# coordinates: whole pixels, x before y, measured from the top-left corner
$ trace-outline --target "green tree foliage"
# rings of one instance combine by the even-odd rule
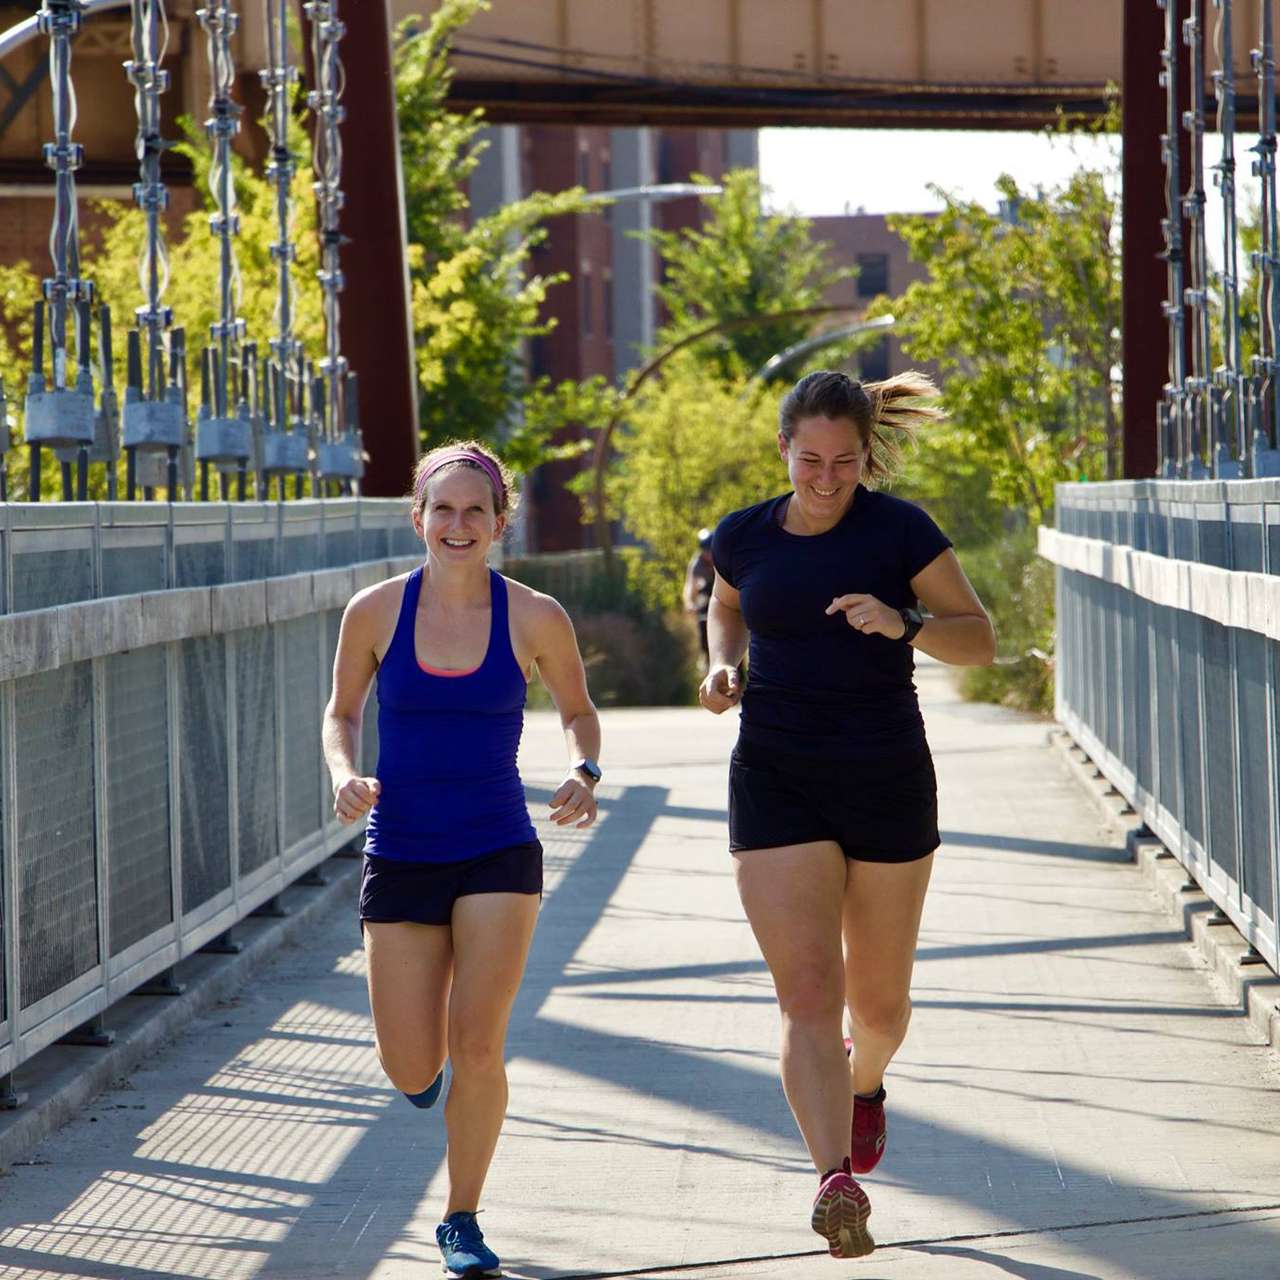
[[[696,549],[696,530],[713,525],[727,512],[753,503],[786,487],[786,478],[775,445],[778,389],[723,380],[694,354],[683,354],[670,362],[660,382],[634,404],[616,440],[616,462],[607,481],[608,508],[621,511],[626,528],[646,546],[646,558],[628,561],[629,574],[653,608],[678,609],[686,566]]]
[[[1103,173],[1082,168],[1062,187],[1029,196],[1008,176],[997,183],[1005,215],[940,193],[946,206],[939,215],[897,217],[890,222],[928,274],[898,297],[881,301],[873,310],[893,313],[908,357],[934,362],[941,372],[950,422],[922,440],[922,470],[948,486],[958,479],[975,493],[990,490],[989,511],[1006,506],[1036,524],[1050,513],[1055,482],[1119,474],[1118,394],[1120,290],[1114,202]]]
[[[660,349],[709,324],[822,305],[827,288],[856,274],[856,268],[831,268],[824,245],[812,239],[808,220],[784,215],[765,216],[761,210],[763,190],[756,170],[735,170],[721,179],[723,194],[705,199],[703,227],[672,232],[656,229],[646,234],[662,256],[663,274],[657,293],[670,318],[657,334]],[[812,321],[800,318],[731,331],[724,338],[700,346],[698,355],[724,378],[753,373],[773,355],[803,339],[813,328]],[[694,175],[698,183],[712,181],[703,175]]]
[[[670,318],[657,335],[656,354],[663,354],[692,334],[723,323],[734,327],[695,341],[667,360],[626,404],[625,418],[613,441],[615,455],[606,484],[606,507],[645,548],[645,556],[627,558],[628,578],[651,607],[662,610],[678,609],[686,567],[696,547],[695,533],[730,512],[786,488],[786,476],[776,451],[777,407],[784,388],[750,380],[752,374],[776,353],[805,338],[815,327],[811,317],[756,323],[760,318],[820,306],[828,287],[857,273],[854,269],[830,267],[825,245],[813,241],[806,220],[761,214],[762,189],[756,171],[739,170],[722,179],[723,195],[705,198],[702,228],[647,233],[664,262],[659,296]]]
[[[454,36],[489,0],[445,0],[424,25],[413,19],[402,25],[396,55],[396,87],[403,163],[421,423],[427,447],[459,434],[491,441],[517,469],[582,449],[581,444],[553,450],[546,445],[551,432],[569,419],[555,417],[551,410],[575,409],[594,421],[602,388],[552,387],[546,378],[530,383],[519,357],[523,343],[554,327],[542,313],[548,290],[568,277],[561,273],[545,275],[529,270],[531,251],[546,238],[548,219],[590,209],[581,187],[558,193],[535,192],[480,217],[470,217],[466,186],[487,143],[477,136],[485,124],[480,110],[459,116],[445,106],[453,74],[448,57]]]

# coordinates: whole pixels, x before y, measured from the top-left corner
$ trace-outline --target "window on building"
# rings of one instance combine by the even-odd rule
[[[605,271],[602,281],[602,295],[603,325],[605,337],[611,341],[614,336],[614,324],[613,307],[614,303],[613,284],[611,273]]]
[[[609,153],[605,151],[601,161],[601,190],[608,191],[613,189],[611,157]],[[613,207],[611,203],[606,203],[601,206],[601,213],[606,222],[612,222]]]
[[[542,335],[535,335],[529,341],[529,375],[534,380],[549,375],[547,344],[546,337]]]
[[[874,297],[889,292],[888,254],[857,254],[857,262],[859,273],[856,282],[858,296],[864,298]]]
[[[579,174],[578,181],[581,186],[587,190],[592,190],[590,153],[588,149],[584,143],[579,150]]]
[[[674,161],[671,140],[665,136],[660,135],[658,140],[657,157],[657,179],[659,183],[667,183],[673,181]]]
[[[869,382],[881,381],[889,377],[889,343],[887,337],[881,337],[875,344],[864,348],[859,352],[860,376],[861,380]]]
[[[581,273],[581,330],[584,337],[592,336],[594,328],[592,276],[589,269],[583,269]]]

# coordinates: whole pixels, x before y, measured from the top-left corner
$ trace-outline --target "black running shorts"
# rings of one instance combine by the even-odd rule
[[[407,922],[437,925],[450,924],[454,902],[465,896],[484,893],[541,894],[543,885],[542,845],[536,839],[462,861],[444,863],[409,861],[365,854],[359,905],[360,922],[383,923]]]
[[[783,754],[739,741],[731,758],[729,778],[729,814],[730,848],[734,852],[834,840],[849,859],[876,862],[906,862],[924,857],[938,848],[936,777],[927,744],[904,757],[855,761]]]

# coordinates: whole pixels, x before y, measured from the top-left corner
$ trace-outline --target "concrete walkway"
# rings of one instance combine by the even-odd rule
[[[829,1260],[806,1224],[814,1181],[776,1079],[777,1020],[769,982],[737,903],[725,847],[725,763],[737,725],[694,710],[609,712],[602,822],[589,834],[546,834],[550,887],[510,1039],[511,1117],[491,1175],[482,1224],[513,1276],[796,1277],[1213,1280],[1280,1277],[1280,1072],[1119,851],[1047,745],[1044,723],[956,700],[945,672],[929,666],[921,680],[941,784],[944,839],[922,933],[913,1031],[890,1077],[889,1155],[869,1181],[878,1253],[857,1263]],[[433,1235],[442,1189],[443,1130],[439,1113],[417,1113],[387,1088],[374,1059],[357,931],[350,904],[326,917],[306,944],[283,952],[245,989],[46,1142],[0,1183],[0,1278],[270,1277],[410,1278],[439,1274]],[[556,724],[539,714],[526,732],[525,776],[540,812],[561,760]]]

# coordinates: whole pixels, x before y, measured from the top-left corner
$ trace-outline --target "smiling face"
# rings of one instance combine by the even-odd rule
[[[428,480],[424,504],[413,512],[414,528],[423,539],[430,558],[440,564],[466,564],[483,562],[489,548],[501,534],[507,518],[495,512],[495,496],[492,486],[484,474],[475,467],[461,465],[446,468]]]
[[[780,432],[778,439],[780,456],[786,463],[800,513],[805,524],[821,529],[834,526],[849,508],[863,474],[869,454],[869,444],[864,444],[856,426],[849,420],[816,416],[797,420],[789,440]]]

